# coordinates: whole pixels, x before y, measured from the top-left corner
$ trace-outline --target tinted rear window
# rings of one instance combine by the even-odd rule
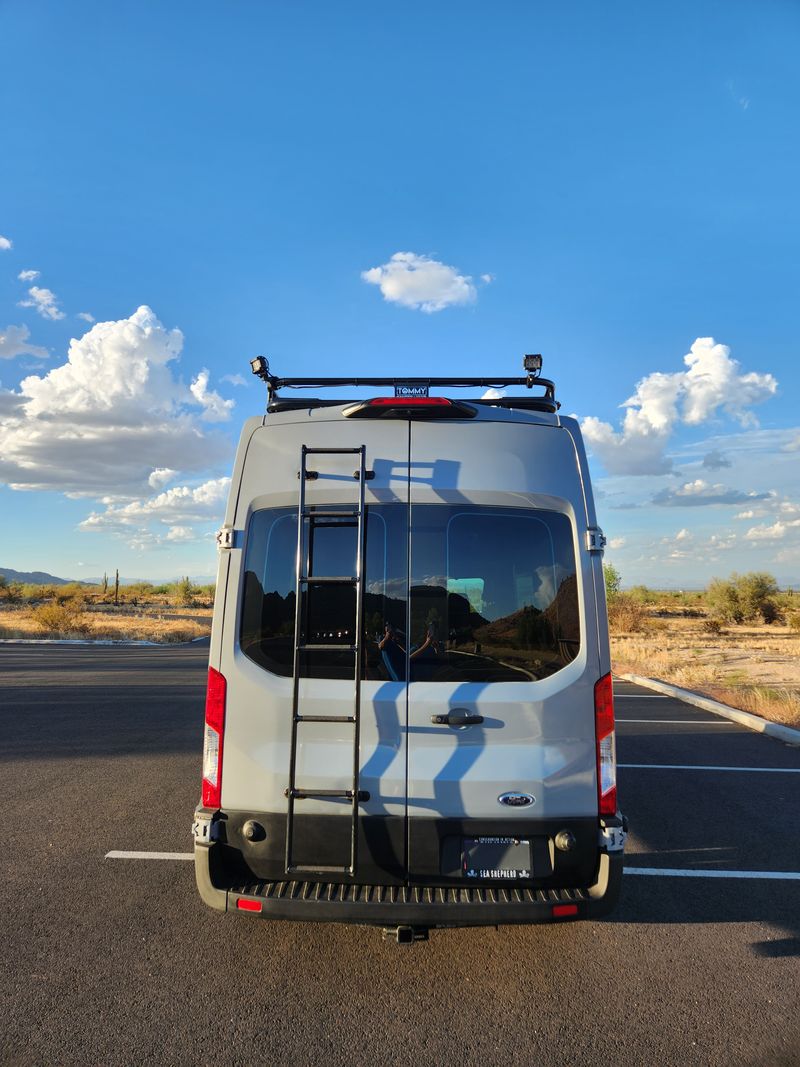
[[[529,681],[549,676],[573,660],[581,647],[573,527],[565,514],[524,509],[416,504],[411,510],[409,554],[409,510],[404,504],[372,505],[367,510],[366,565],[363,626],[364,677],[376,680],[472,682]],[[296,509],[266,509],[253,515],[248,529],[240,640],[243,652],[266,670],[287,677],[293,673],[297,536]],[[353,678],[355,656],[345,648],[355,642],[355,588],[311,583],[301,599],[300,642],[343,646],[343,651],[302,652],[299,671],[302,677]],[[350,521],[331,518],[316,526],[303,551],[309,558],[307,573],[318,578],[356,574],[356,526]]]

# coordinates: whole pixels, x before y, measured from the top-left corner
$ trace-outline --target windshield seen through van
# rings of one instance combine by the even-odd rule
[[[409,510],[404,504],[369,505],[367,517],[363,626],[364,677],[372,680],[464,682],[533,681],[555,673],[575,658],[581,644],[572,525],[566,516],[555,512],[468,506],[414,505],[411,510],[409,554]],[[266,509],[253,514],[248,531],[240,641],[243,652],[262,667],[282,676],[292,676],[295,628],[297,520],[296,509]],[[300,603],[300,645],[343,646],[299,653],[302,677],[353,678],[356,597],[354,585],[314,584],[313,579],[356,575],[357,531],[355,521],[326,515],[321,507],[303,539],[303,567],[310,580]]]

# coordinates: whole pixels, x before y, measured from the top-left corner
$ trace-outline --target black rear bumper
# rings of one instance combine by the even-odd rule
[[[599,850],[594,880],[584,886],[538,888],[534,886],[462,886],[344,884],[315,880],[273,880],[233,879],[225,868],[222,845],[215,841],[195,841],[195,867],[198,890],[205,903],[216,909],[269,918],[309,922],[336,922],[385,927],[407,926],[425,928],[544,923],[569,919],[599,919],[609,914],[617,904],[622,880],[623,850]]]

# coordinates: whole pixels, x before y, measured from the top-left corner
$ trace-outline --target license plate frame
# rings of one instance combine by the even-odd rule
[[[483,836],[463,837],[461,841],[461,874],[467,880],[488,880],[506,882],[533,878],[532,840],[526,837],[498,836]]]

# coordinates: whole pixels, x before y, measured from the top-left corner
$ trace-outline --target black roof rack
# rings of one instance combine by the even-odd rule
[[[280,389],[322,389],[346,387],[370,387],[393,388],[395,397],[401,400],[428,396],[430,388],[504,388],[512,386],[522,386],[529,390],[535,386],[541,388],[542,392],[531,396],[506,396],[495,398],[470,398],[470,403],[511,408],[523,408],[554,413],[561,407],[556,399],[554,382],[539,376],[542,363],[540,355],[527,355],[523,364],[528,374],[523,377],[442,377],[418,378],[377,377],[338,377],[280,378],[270,373],[269,363],[265,357],[258,357],[250,362],[252,372],[266,382],[268,391],[268,412],[304,409],[315,407],[340,406],[349,401],[312,398],[306,399],[285,399],[277,395]]]

